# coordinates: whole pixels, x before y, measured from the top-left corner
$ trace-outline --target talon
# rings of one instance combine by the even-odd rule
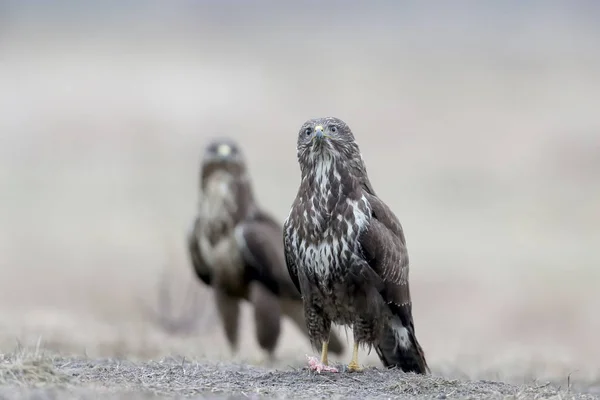
[[[357,342],[355,342],[353,348],[353,355],[351,360],[347,367],[347,371],[350,372],[361,372],[362,370],[359,365],[358,362],[358,353],[359,347]]]
[[[347,371],[350,372],[362,372],[362,368],[355,362],[350,362],[347,367]]]

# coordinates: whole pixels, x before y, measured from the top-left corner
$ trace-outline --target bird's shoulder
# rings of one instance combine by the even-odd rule
[[[399,220],[387,204],[374,194],[365,191],[364,195],[370,207],[371,214],[368,228],[362,232],[359,241],[362,252],[365,259],[373,270],[386,282],[396,284],[404,284],[407,279],[409,261],[405,238],[402,226]]]
[[[405,238],[402,226],[398,218],[388,205],[372,192],[368,190],[364,190],[363,193],[365,198],[369,205],[371,213],[371,221],[374,226],[370,228],[381,234],[391,234],[396,237],[405,246]]]
[[[268,261],[263,258],[267,256],[271,258],[276,256],[277,252],[281,247],[282,226],[270,213],[255,205],[245,218],[241,219],[237,224],[235,228],[235,235],[237,242],[246,258],[254,263],[261,263],[261,261],[255,259],[257,254],[261,254],[262,263]],[[271,265],[275,262],[269,260]]]
[[[282,225],[268,212],[257,207],[252,213],[237,226],[235,234],[246,268],[247,279],[259,281],[275,294],[282,297],[291,298],[298,298],[299,295],[290,279],[286,266],[285,251],[284,243],[282,239],[283,233]]]

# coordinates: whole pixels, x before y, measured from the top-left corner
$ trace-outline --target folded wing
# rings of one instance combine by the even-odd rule
[[[203,281],[207,285],[211,285],[211,272],[210,268],[203,258],[197,237],[197,233],[199,229],[200,220],[197,216],[187,234],[187,245],[190,258],[194,271],[199,279]]]
[[[360,241],[364,256],[370,267],[382,279],[378,289],[393,316],[391,324],[385,330],[376,351],[384,364],[389,367],[396,366],[407,372],[426,373],[428,368],[423,351],[416,338],[412,312],[412,305],[408,281],[409,261],[404,234],[400,223],[397,218],[385,204],[375,196],[367,193],[366,195],[372,209],[372,219],[368,230],[361,236]]]
[[[286,268],[282,238],[283,233],[278,223],[264,212],[259,212],[252,218],[236,227],[236,239],[246,266],[246,276],[249,281],[259,281],[280,298],[300,299],[300,294],[293,283]]]

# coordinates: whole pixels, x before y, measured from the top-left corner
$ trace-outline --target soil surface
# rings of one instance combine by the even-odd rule
[[[178,397],[201,398],[257,398],[332,399],[404,399],[415,398],[446,399],[457,398],[486,399],[503,398],[526,399],[552,398],[589,399],[600,398],[591,394],[576,393],[547,384],[517,386],[505,383],[484,380],[474,381],[446,379],[435,375],[421,376],[373,367],[365,368],[362,372],[314,373],[306,368],[267,368],[235,363],[218,363],[169,358],[154,362],[136,362],[106,359],[92,360],[55,357],[39,357],[5,356],[0,366],[0,398],[62,399],[113,398],[167,398]]]

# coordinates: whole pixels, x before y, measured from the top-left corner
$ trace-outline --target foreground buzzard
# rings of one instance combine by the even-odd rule
[[[310,339],[314,346],[322,346],[321,362],[311,362],[311,369],[337,371],[327,365],[328,346],[331,323],[352,326],[354,338],[353,356],[347,370],[358,371],[358,345],[374,346],[385,367],[397,367],[406,372],[426,373],[428,368],[423,351],[417,340],[412,316],[408,277],[408,255],[402,227],[393,212],[377,197],[369,180],[359,148],[349,127],[340,119],[329,117],[309,120],[301,126],[297,143],[297,154],[301,172],[300,188],[284,226],[284,242],[286,262],[291,278],[303,297],[306,318]]]
[[[240,300],[249,300],[254,308],[256,331],[259,344],[272,357],[280,332],[280,314],[287,315],[308,335],[300,295],[290,278],[285,265],[281,225],[256,205],[241,149],[231,139],[214,140],[206,147],[200,173],[200,188],[198,214],[187,237],[188,248],[194,270],[199,279],[213,288],[217,306],[228,341],[233,351],[237,351],[239,304]],[[344,350],[340,339],[334,338],[332,351],[340,353]]]

